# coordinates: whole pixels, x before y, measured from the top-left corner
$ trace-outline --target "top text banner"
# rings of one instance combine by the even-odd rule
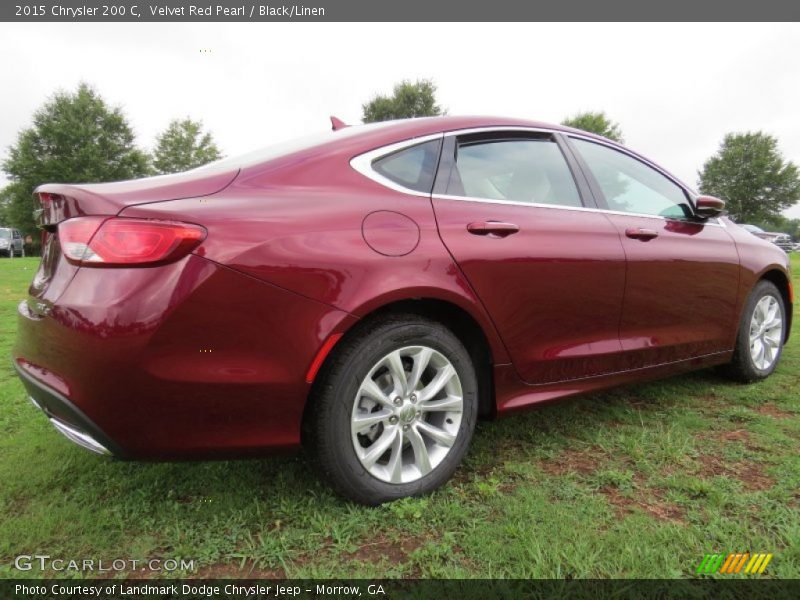
[[[351,22],[422,21],[426,22],[615,21],[800,21],[800,2],[788,0],[671,0],[667,2],[648,0],[309,0],[304,3],[253,1],[219,3],[198,1],[166,0],[155,2],[144,2],[140,0],[113,0],[104,2],[35,0],[29,3],[4,0],[0,3],[0,21],[13,22],[148,22],[275,22],[279,21],[330,22]],[[676,43],[692,43],[677,36]]]

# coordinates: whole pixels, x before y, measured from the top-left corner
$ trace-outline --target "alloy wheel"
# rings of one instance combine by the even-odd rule
[[[750,353],[754,366],[762,371],[771,367],[777,358],[783,338],[783,320],[778,300],[773,295],[766,295],[760,299],[756,305],[751,319],[749,331]]]
[[[463,393],[459,376],[450,360],[441,352],[426,346],[408,346],[391,352],[376,362],[362,382],[355,397],[351,419],[351,430],[353,447],[362,466],[373,476],[382,481],[397,484],[413,482],[433,471],[449,453],[455,442],[460,428],[463,410]]]

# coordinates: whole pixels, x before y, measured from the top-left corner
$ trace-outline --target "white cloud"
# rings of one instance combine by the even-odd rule
[[[796,24],[419,24],[255,23],[233,24],[16,24],[0,23],[0,55],[3,59],[3,92],[0,96],[0,144],[3,154],[48,95],[58,89],[73,89],[81,80],[93,84],[110,103],[122,105],[143,146],[152,146],[155,135],[175,116],[201,117],[228,155],[329,127],[327,117],[332,113],[349,122],[358,122],[362,104],[377,92],[386,92],[401,78],[432,77],[439,85],[439,100],[453,114],[493,114],[556,122],[582,109],[603,109],[622,126],[628,145],[663,165],[693,187],[702,162],[715,151],[725,132],[762,129],[778,137],[785,156],[800,165],[800,65],[800,26]],[[800,217],[800,205],[792,213]]]

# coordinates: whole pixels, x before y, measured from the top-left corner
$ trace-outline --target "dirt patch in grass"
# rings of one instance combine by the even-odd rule
[[[390,540],[386,538],[383,538],[378,541],[362,545],[354,552],[348,555],[353,560],[371,563],[375,563],[387,560],[394,564],[401,564],[405,562],[410,554],[424,543],[422,540],[414,539],[408,539],[401,541]]]
[[[551,459],[541,462],[541,466],[542,470],[551,475],[563,475],[567,473],[576,473],[582,475],[587,475],[596,471],[600,467],[603,454],[599,449],[575,450],[567,449],[557,456]]]
[[[778,419],[787,419],[795,417],[795,414],[781,409],[774,404],[770,403],[765,403],[752,410],[758,414],[765,415]]]
[[[713,455],[701,455],[698,460],[700,466],[698,474],[705,478],[709,478],[719,476],[726,476],[730,474],[732,469],[729,465],[726,465],[724,461],[718,457]]]
[[[759,442],[752,439],[749,431],[742,429],[737,430],[717,432],[713,433],[702,433],[697,436],[697,439],[702,440],[709,441],[715,444],[741,442],[747,450],[754,452],[762,452],[770,450]]]
[[[741,481],[746,491],[761,491],[769,489],[774,486],[775,482],[772,478],[763,473],[763,466],[753,462],[737,462],[727,461],[715,455],[703,454],[698,459],[699,466],[698,473],[701,477],[706,478],[721,476],[726,477],[733,477]]]
[[[497,489],[500,493],[505,494],[510,494],[515,492],[519,484],[510,482],[500,484]]]
[[[622,518],[635,512],[637,507],[653,518],[662,521],[680,524],[684,524],[685,510],[679,506],[669,502],[664,498],[666,491],[660,488],[647,488],[642,477],[637,474],[634,479],[636,487],[634,492],[629,495],[622,494],[616,486],[602,486],[599,491],[615,509],[616,517]]]
[[[737,476],[742,482],[746,490],[751,491],[758,491],[770,489],[775,485],[775,481],[770,477],[763,473],[763,468],[756,464],[752,463],[741,463],[737,470]]]
[[[735,461],[727,460],[716,454],[702,454],[697,459],[697,474],[703,478],[720,477],[731,477],[741,481],[746,491],[761,491],[769,489],[774,486],[775,481],[763,472],[764,465],[756,461]],[[749,450],[753,452],[762,452],[765,448],[752,440],[748,431],[743,429],[719,432],[712,434],[702,434],[697,437],[719,444],[740,442]]]
[[[717,441],[728,442],[740,442],[747,443],[750,438],[749,431],[742,429],[737,430],[720,432],[716,437]]]

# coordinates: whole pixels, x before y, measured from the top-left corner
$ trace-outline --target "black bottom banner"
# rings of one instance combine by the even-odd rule
[[[332,598],[363,598],[380,600],[441,598],[445,600],[539,598],[639,598],[643,599],[666,598],[703,598],[712,597],[716,600],[740,598],[768,598],[772,600],[800,597],[800,580],[709,579],[686,580],[469,580],[159,580],[119,580],[107,579],[75,580],[0,580],[0,598],[24,600],[61,599],[171,599],[249,599],[289,598],[301,600]]]

